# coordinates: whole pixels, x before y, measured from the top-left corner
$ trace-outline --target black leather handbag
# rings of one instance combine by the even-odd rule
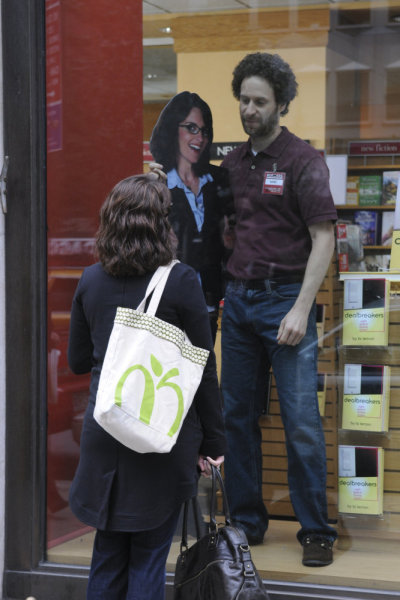
[[[201,537],[199,533],[197,498],[185,502],[184,509],[180,553],[177,560],[174,585],[174,600],[265,600],[270,598],[252,561],[248,542],[244,531],[239,528],[232,526],[223,481],[219,470],[212,466],[212,487],[210,513],[210,522],[208,526],[208,533]],[[188,548],[187,535],[188,512],[190,503],[192,503],[197,533],[197,542]],[[216,508],[217,479],[222,493],[225,524],[218,528],[215,516]]]

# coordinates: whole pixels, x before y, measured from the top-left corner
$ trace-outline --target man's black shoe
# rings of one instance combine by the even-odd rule
[[[317,535],[308,535],[302,540],[303,550],[303,557],[302,564],[311,567],[326,566],[332,563],[333,559],[333,550],[332,552],[333,543],[328,538]]]

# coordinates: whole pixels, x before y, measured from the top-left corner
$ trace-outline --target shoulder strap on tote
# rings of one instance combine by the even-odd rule
[[[167,265],[158,267],[158,268],[153,275],[147,287],[144,297],[136,309],[140,312],[144,312],[145,303],[150,294],[154,292],[148,307],[146,313],[150,315],[155,315],[156,311],[170,273],[174,265],[178,263],[178,260],[173,260]]]

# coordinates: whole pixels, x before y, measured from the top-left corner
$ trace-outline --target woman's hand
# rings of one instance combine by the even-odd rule
[[[163,165],[160,164],[155,162],[150,162],[149,165],[149,175],[153,176],[156,179],[158,179],[162,181],[162,182],[166,182],[167,178],[166,174],[163,170]]]
[[[209,457],[199,456],[197,464],[200,470],[202,476],[207,477],[211,477],[211,464],[218,468],[224,461],[224,456],[220,456],[215,459]]]

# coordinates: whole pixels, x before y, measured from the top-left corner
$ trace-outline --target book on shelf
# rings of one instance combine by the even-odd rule
[[[380,245],[385,246],[391,247],[392,243],[392,239],[394,226],[394,211],[384,211],[381,216],[381,226]]]
[[[318,340],[318,347],[321,348],[323,347],[324,338],[325,324],[325,318],[326,308],[324,304],[317,303],[316,308],[316,324]]]
[[[337,253],[340,272],[356,271],[360,270],[360,266],[363,260],[364,255],[364,251],[361,239],[361,231],[359,226],[354,224],[341,222],[336,225]]]
[[[381,204],[382,188],[382,179],[381,175],[359,175],[359,206],[378,206]]]
[[[378,241],[378,214],[376,211],[360,210],[354,212],[354,223],[360,226],[361,232],[361,239],[363,245],[377,245]]]
[[[346,183],[346,204],[353,205],[358,205],[359,201],[359,175],[348,175]]]
[[[338,466],[338,512],[345,513],[379,515],[383,514],[383,487],[384,465],[384,452],[382,447],[339,445]]]
[[[344,371],[342,415],[342,428],[346,429],[379,432],[388,432],[389,414],[390,380],[390,367],[385,365],[345,364]]]
[[[388,341],[390,282],[385,278],[377,278],[371,279],[345,279],[344,284],[343,327],[343,345],[370,346],[386,346]]]
[[[317,378],[317,391],[319,411],[321,417],[325,416],[326,388],[327,390],[327,378],[326,373],[318,373]]]
[[[363,270],[370,272],[384,272],[389,270],[390,266],[391,254],[369,254],[369,253],[365,255],[364,266]]]
[[[400,175],[400,171],[384,171],[382,174],[382,205],[395,205],[396,201],[397,188]]]

